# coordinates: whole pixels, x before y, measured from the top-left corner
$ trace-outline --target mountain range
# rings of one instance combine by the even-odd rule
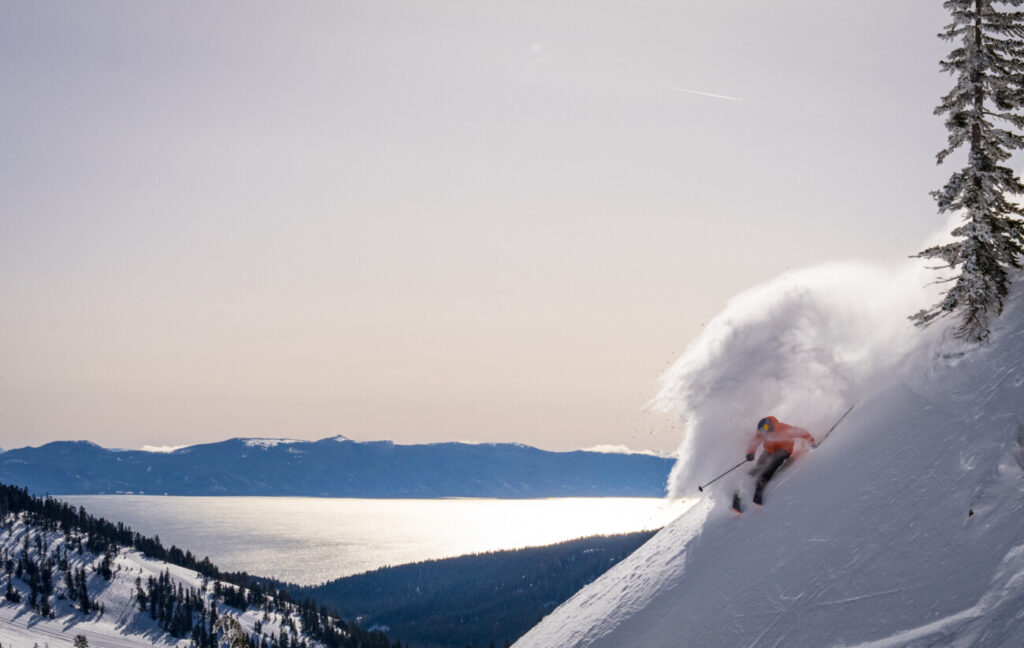
[[[518,444],[480,444],[450,443],[402,445],[386,441],[356,442],[340,436],[311,441],[236,438],[220,442],[190,446],[167,452],[107,449],[89,441],[62,441],[10,450],[0,454],[0,481],[23,486],[37,494],[116,494],[121,493],[205,496],[300,496],[386,498],[427,498],[460,497],[512,498],[613,496],[630,497],[662,497],[673,459],[641,454],[618,454],[587,451],[553,452]]]

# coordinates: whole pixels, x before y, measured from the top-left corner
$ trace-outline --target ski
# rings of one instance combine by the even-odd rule
[[[732,504],[732,510],[739,514],[743,512],[741,505],[739,493],[734,493]]]

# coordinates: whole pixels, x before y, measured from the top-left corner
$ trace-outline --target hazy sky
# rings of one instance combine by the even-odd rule
[[[0,446],[8,448],[60,439],[90,439],[109,446],[188,444],[239,436],[318,438],[340,434],[356,439],[515,441],[557,450],[611,443],[669,450],[679,445],[678,430],[640,408],[656,393],[658,376],[734,293],[786,270],[835,259],[897,264],[943,223],[928,195],[953,169],[934,166],[946,132],[932,110],[951,83],[937,68],[948,47],[935,37],[946,20],[939,0],[560,2],[27,2],[3,1],[0,8]]]

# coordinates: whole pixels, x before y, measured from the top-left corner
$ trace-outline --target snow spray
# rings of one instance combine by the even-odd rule
[[[932,298],[921,289],[924,282],[921,263],[911,262],[898,273],[860,264],[834,264],[788,273],[736,296],[662,377],[662,389],[649,406],[653,409],[676,412],[683,423],[684,435],[669,483],[670,497],[690,496],[708,477],[708,467],[730,466],[742,456],[760,418],[770,415],[819,435],[852,404],[872,389],[872,377],[892,367],[915,343],[915,330],[906,318]],[[715,497],[732,497],[729,482],[742,482],[746,471],[737,471],[722,486],[708,491]]]

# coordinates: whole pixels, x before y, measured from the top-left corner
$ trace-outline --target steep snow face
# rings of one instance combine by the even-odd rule
[[[784,388],[785,364],[778,385],[768,382],[755,411],[741,403],[753,387],[727,380],[733,369],[712,373],[702,391],[692,389],[691,423],[708,426],[716,414],[703,412],[703,407],[742,407],[744,423],[771,411],[818,434],[847,398],[859,398],[859,405],[824,444],[782,471],[769,486],[764,507],[738,515],[728,510],[733,484],[715,484],[701,502],[635,553],[560,607],[517,643],[516,648],[661,646],[904,648],[931,646],[995,647],[1024,645],[1024,431],[1024,303],[1017,289],[986,348],[960,348],[938,328],[919,335],[915,348],[905,347],[899,336],[891,358],[823,363],[835,370],[821,374],[841,397],[798,380],[804,394]],[[683,448],[697,454],[677,472],[676,493],[691,490],[703,450],[728,467],[741,457],[749,431],[720,435],[723,450],[697,432]],[[744,363],[732,354],[749,352],[756,371],[764,370],[756,348],[727,339],[758,327],[742,328],[719,339],[730,351],[710,345],[707,352],[738,368]],[[829,318],[811,314],[818,322],[806,328],[820,341],[835,339],[830,331],[812,332],[814,326],[829,326]],[[884,340],[869,331],[866,341],[872,355],[884,349]],[[858,351],[851,336],[843,353],[828,351],[834,357],[854,357]],[[719,466],[708,459],[702,466],[713,477]],[[782,314],[792,326],[801,327],[799,316]],[[813,353],[798,344],[785,348],[804,355]],[[810,403],[807,421],[799,404]],[[729,391],[741,390],[734,402]]]

